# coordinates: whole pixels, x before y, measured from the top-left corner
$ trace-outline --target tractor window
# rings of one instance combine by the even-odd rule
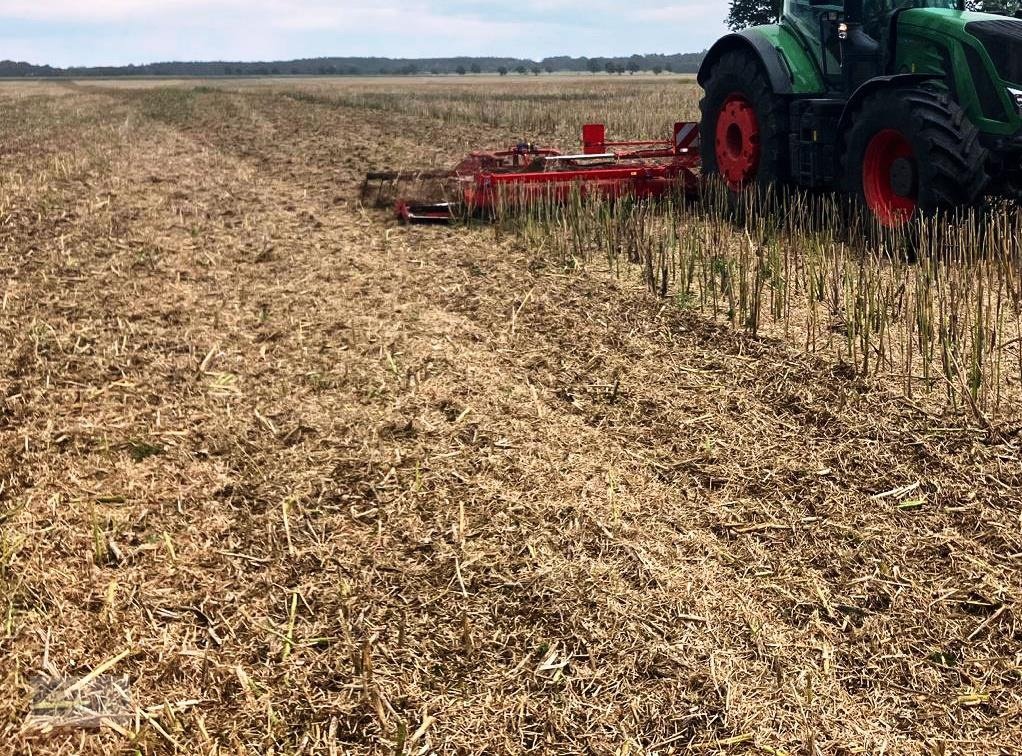
[[[972,78],[972,82],[979,100],[984,117],[993,120],[1003,120],[1005,117],[1000,94],[978,50],[967,44],[964,49],[966,59]]]
[[[953,10],[957,9],[957,0],[863,0],[863,20],[864,30],[875,39],[880,40],[886,31],[890,20],[890,14],[896,10],[903,9],[928,8],[949,9]]]
[[[802,36],[814,50],[815,56],[825,74],[833,74],[841,69],[837,55],[837,19],[843,11],[843,0],[829,0],[825,2],[805,0],[788,0],[785,4],[785,18],[794,24]]]
[[[974,22],[967,25],[966,30],[980,41],[990,57],[1001,79],[1007,83],[1022,85],[1022,21],[1004,19],[998,20]]]
[[[824,18],[834,14],[843,12],[843,0],[833,0],[829,2],[810,2],[810,0],[787,0],[784,9],[784,14],[786,18],[794,22],[807,40],[820,40],[820,24]]]
[[[959,7],[955,0],[895,0],[894,5],[900,8],[933,8],[955,10]]]

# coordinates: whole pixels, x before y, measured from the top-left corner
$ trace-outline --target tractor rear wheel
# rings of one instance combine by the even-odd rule
[[[749,187],[764,189],[784,180],[788,173],[787,103],[775,94],[758,61],[748,52],[736,50],[723,54],[710,71],[705,87],[705,95],[701,101],[701,152],[703,175],[718,175],[733,197]]]
[[[923,89],[896,88],[883,90],[867,98],[855,115],[845,140],[844,169],[847,190],[865,212],[867,221],[882,231],[901,230],[915,219],[974,205],[981,199],[988,183],[986,170],[987,152],[980,143],[978,130],[966,117],[962,109],[944,93]]]

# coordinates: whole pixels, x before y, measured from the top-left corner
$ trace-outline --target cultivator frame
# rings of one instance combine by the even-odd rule
[[[367,174],[362,192],[363,198],[380,206],[392,203],[398,218],[407,223],[449,222],[459,217],[496,217],[504,210],[523,209],[543,203],[564,203],[576,196],[613,200],[625,197],[648,199],[677,195],[692,198],[701,188],[699,128],[695,122],[677,122],[672,140],[608,141],[605,124],[588,124],[582,128],[582,153],[569,154],[523,142],[505,150],[472,152],[452,169],[405,172],[376,172]],[[409,184],[419,187],[418,191],[403,191]]]

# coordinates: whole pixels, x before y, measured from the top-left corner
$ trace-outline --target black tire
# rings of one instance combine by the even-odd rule
[[[980,142],[979,131],[968,119],[963,111],[946,93],[922,88],[893,88],[880,91],[868,97],[854,115],[844,141],[843,168],[846,189],[864,222],[862,230],[874,238],[902,231],[907,234],[909,243],[913,243],[913,221],[941,214],[953,214],[980,204],[989,183],[986,167],[989,155]],[[870,159],[870,146],[882,142],[886,133],[896,131],[910,145],[912,154],[903,159],[910,168],[907,179],[903,170],[900,179],[888,178],[889,187],[897,187],[895,202],[906,201],[906,207],[897,211],[894,221],[876,204],[876,183],[870,191],[870,172],[877,168],[876,157]],[[905,196],[897,193],[908,188]],[[914,202],[914,210],[907,209]]]
[[[755,112],[759,127],[759,159],[753,180],[746,185],[758,190],[760,195],[778,191],[789,175],[788,150],[789,135],[788,106],[786,99],[775,94],[759,61],[749,52],[742,50],[725,52],[713,66],[707,78],[704,96],[700,102],[701,116],[701,147],[702,171],[704,176],[719,176],[717,128],[719,116],[730,96],[739,95],[748,101]],[[733,201],[738,193],[732,185],[727,189]]]

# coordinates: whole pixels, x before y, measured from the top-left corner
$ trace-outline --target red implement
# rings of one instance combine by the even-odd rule
[[[581,154],[568,155],[526,143],[504,151],[472,153],[449,172],[429,173],[431,180],[442,179],[444,198],[399,197],[396,203],[397,214],[405,222],[445,222],[466,214],[493,217],[503,208],[520,208],[544,202],[563,203],[575,195],[613,199],[632,197],[639,199],[660,198],[671,194],[692,197],[700,191],[699,129],[696,123],[677,123],[672,140],[629,141],[615,142],[606,140],[606,129],[601,123],[584,126]],[[378,174],[369,174],[364,192],[371,180],[385,180],[424,174]]]

